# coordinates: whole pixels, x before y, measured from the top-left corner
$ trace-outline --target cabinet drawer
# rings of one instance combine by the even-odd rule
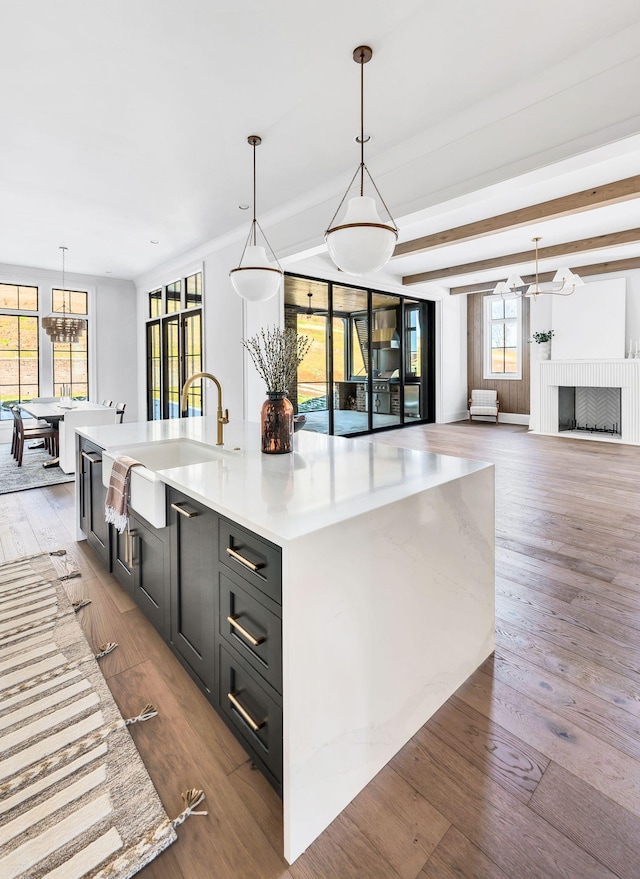
[[[263,681],[257,679],[245,662],[219,645],[219,708],[229,724],[237,733],[258,765],[266,767],[277,787],[282,781],[282,710],[280,696]]]
[[[221,563],[242,576],[245,580],[255,586],[279,604],[281,604],[281,553],[279,548],[255,534],[221,517],[219,521],[219,533],[218,556]]]
[[[254,596],[261,594],[254,590],[248,591],[237,582],[239,578],[233,578],[222,571],[220,575],[218,631],[229,647],[237,652],[281,694],[282,663],[281,619]]]

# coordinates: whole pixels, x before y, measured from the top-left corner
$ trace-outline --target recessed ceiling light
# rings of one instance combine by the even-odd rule
[[[154,239],[150,240],[150,243],[155,245],[159,244],[159,240],[152,240]]]
[[[250,205],[248,204],[241,204],[237,207],[241,210],[248,210],[250,207]]]

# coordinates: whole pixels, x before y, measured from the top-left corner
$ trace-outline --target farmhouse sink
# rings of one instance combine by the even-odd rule
[[[233,453],[223,449],[183,438],[177,438],[153,442],[125,445],[119,448],[103,452],[102,480],[104,485],[108,487],[114,460],[121,455],[127,455],[144,465],[133,468],[131,475],[130,508],[156,528],[166,527],[166,504],[165,485],[157,472],[180,467],[222,460]]]

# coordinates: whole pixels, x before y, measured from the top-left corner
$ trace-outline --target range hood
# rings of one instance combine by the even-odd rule
[[[384,349],[399,348],[400,344],[399,336],[397,330],[397,314],[396,309],[389,309],[381,311],[375,312],[373,318],[374,326],[372,336],[372,345],[373,349]]]

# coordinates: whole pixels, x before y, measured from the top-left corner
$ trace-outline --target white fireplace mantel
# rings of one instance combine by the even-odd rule
[[[558,436],[558,388],[562,386],[573,387],[602,387],[621,388],[621,417],[622,433],[621,442],[629,444],[640,445],[640,359],[621,359],[617,360],[563,360],[539,361],[539,433]]]

